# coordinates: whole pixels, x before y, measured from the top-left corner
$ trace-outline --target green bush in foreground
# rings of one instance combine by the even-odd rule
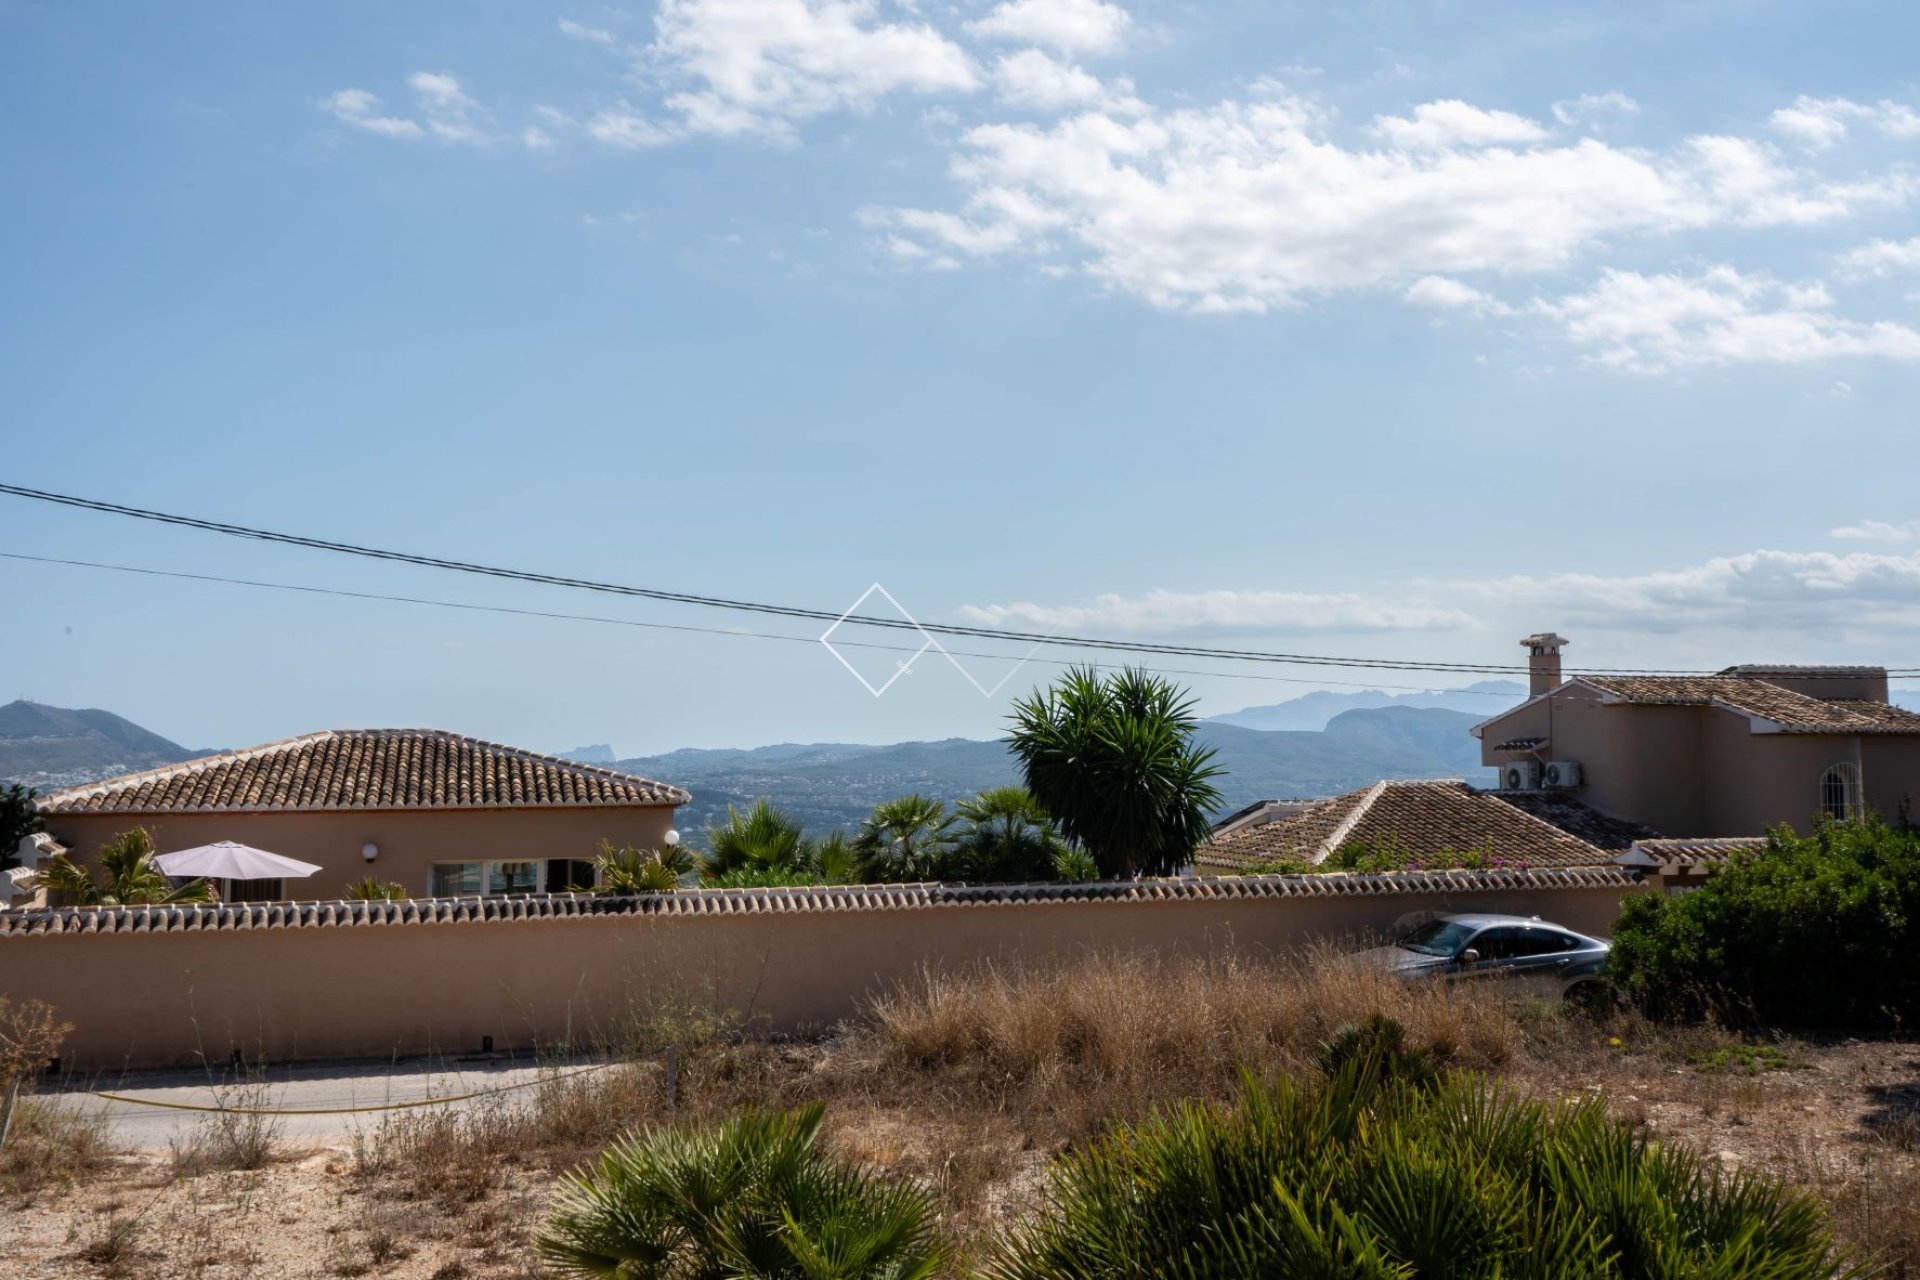
[[[876,1176],[815,1149],[823,1108],[817,1103],[790,1114],[742,1113],[709,1130],[636,1132],[608,1147],[596,1164],[566,1177],[535,1247],[544,1261],[559,1275],[631,1279],[724,1277],[812,1280],[922,1280],[937,1273],[945,1258],[932,1199],[909,1184]]]
[[[1920,832],[1871,820],[1824,825],[1810,837],[1798,837],[1784,827],[1771,833],[1764,849],[1736,857],[1701,887],[1680,895],[1643,894],[1630,896],[1614,932],[1609,968],[1623,992],[1655,1015],[1688,1017],[1712,1011],[1790,1027],[1914,1024],[1920,1010]]]
[[[1056,1163],[1040,1210],[1002,1242],[987,1271],[996,1280],[1293,1277],[1417,1280],[1733,1277],[1780,1279],[1859,1275],[1835,1250],[1822,1208],[1810,1196],[1762,1176],[1720,1173],[1686,1150],[1656,1146],[1607,1118],[1598,1100],[1556,1107],[1518,1099],[1474,1077],[1453,1074],[1424,1086],[1388,1078],[1379,1055],[1345,1061],[1322,1083],[1247,1084],[1236,1107],[1189,1103],[1137,1127],[1125,1127]]]

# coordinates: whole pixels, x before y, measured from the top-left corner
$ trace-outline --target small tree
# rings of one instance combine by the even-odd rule
[[[1211,780],[1224,772],[1212,763],[1213,751],[1195,743],[1194,701],[1172,683],[1132,668],[1103,676],[1091,668],[1072,668],[1052,687],[1015,704],[1010,748],[1022,765],[1028,791],[1058,823],[1065,836],[1083,846],[1107,878],[1172,874],[1186,864],[1209,830],[1209,814],[1221,798]]]
[[[43,830],[43,823],[36,802],[37,792],[16,783],[0,790],[0,867],[17,866],[18,846],[22,839]]]
[[[916,793],[880,803],[863,823],[852,844],[865,863],[865,877],[871,881],[890,882],[941,879],[950,871],[954,845],[952,829],[954,817],[942,802]]]
[[[1011,883],[1062,879],[1058,864],[1070,847],[1040,803],[1022,786],[1007,786],[986,790],[956,805],[957,816],[966,825],[955,841],[956,863],[961,874],[974,881]]]
[[[72,1025],[55,1021],[53,1006],[32,997],[15,1004],[0,995],[0,1147],[4,1147],[11,1130],[14,1112],[19,1093],[26,1088],[57,1054],[65,1035],[72,1030]]]
[[[38,870],[38,884],[65,897],[69,904],[83,906],[157,905],[208,903],[215,900],[210,884],[198,877],[176,887],[153,862],[155,851],[149,831],[137,827],[115,836],[102,847],[98,857],[100,877],[63,854],[49,860]]]

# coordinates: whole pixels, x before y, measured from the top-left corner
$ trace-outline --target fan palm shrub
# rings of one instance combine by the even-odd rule
[[[405,887],[397,882],[383,882],[370,874],[359,880],[348,885],[344,894],[347,900],[362,901],[404,901],[409,897]]]
[[[729,1277],[807,1280],[921,1280],[934,1274],[946,1259],[932,1198],[910,1184],[881,1177],[816,1148],[824,1107],[817,1102],[791,1114],[743,1112],[710,1129],[638,1131],[617,1141],[593,1164],[564,1178],[535,1248],[550,1269],[564,1276],[637,1278]]]
[[[628,846],[617,849],[603,839],[599,855],[594,859],[595,881],[592,892],[609,895],[630,895],[647,893],[670,892],[678,888],[683,878],[696,868],[692,855],[676,845],[654,850],[643,850]]]
[[[727,824],[706,829],[706,851],[698,864],[702,880],[710,884],[735,871],[802,873],[810,871],[811,851],[800,822],[774,808],[763,796],[745,813],[729,804]]]
[[[1055,863],[1071,847],[1055,827],[1050,816],[1023,786],[1004,786],[983,791],[955,805],[956,817],[964,825],[954,841],[954,866],[960,875],[974,881],[1013,883],[1061,879]]]
[[[1762,1173],[1725,1173],[1684,1148],[1658,1145],[1606,1116],[1599,1099],[1556,1105],[1521,1099],[1469,1074],[1400,1080],[1380,1054],[1360,1054],[1314,1083],[1246,1081],[1236,1106],[1189,1103],[1057,1160],[1039,1210],[1000,1242],[985,1271],[996,1280],[1120,1280],[1175,1276],[1193,1280],[1250,1276],[1444,1280],[1677,1280],[1681,1277],[1835,1278],[1863,1273],[1838,1249],[1817,1200]]]
[[[63,854],[48,860],[38,871],[38,883],[70,904],[82,906],[159,905],[208,903],[215,900],[211,886],[203,879],[193,879],[175,887],[153,862],[155,852],[150,832],[138,827],[114,836],[99,850],[99,876]]]
[[[853,838],[852,847],[862,859],[865,879],[882,882],[946,879],[954,868],[954,817],[943,802],[915,793],[878,804]]]
[[[1022,766],[1027,789],[1056,821],[1065,836],[1087,850],[1105,878],[1173,874],[1183,867],[1209,831],[1209,814],[1221,799],[1211,780],[1221,774],[1210,749],[1197,745],[1194,701],[1170,682],[1133,668],[1104,675],[1091,668],[1073,668],[1051,687],[1015,704],[1010,748]]]

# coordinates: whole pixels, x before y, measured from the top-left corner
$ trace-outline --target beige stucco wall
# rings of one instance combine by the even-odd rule
[[[253,929],[176,933],[38,935],[0,938],[0,992],[49,1000],[75,1028],[63,1051],[65,1064],[83,1071],[196,1062],[224,1065],[236,1048],[252,1062],[474,1051],[490,1035],[497,1049],[524,1049],[610,1034],[635,1010],[662,996],[696,996],[756,1015],[778,1031],[825,1025],[856,1014],[867,997],[927,966],[950,968],[982,962],[1038,962],[1092,949],[1172,954],[1230,947],[1269,953],[1324,939],[1386,933],[1408,912],[1462,910],[1538,914],[1583,932],[1606,935],[1618,913],[1625,886],[1487,892],[950,906],[919,909],[812,911],[780,914],[617,916],[447,924]]]
[[[1502,739],[1548,736],[1547,757],[1581,762],[1583,784],[1572,797],[1603,813],[1649,826],[1668,836],[1716,837],[1754,835],[1784,822],[1803,832],[1810,829],[1820,808],[1820,778],[1833,763],[1852,762],[1860,767],[1866,807],[1891,819],[1920,797],[1920,738],[1896,736],[1753,733],[1747,717],[1711,707],[1605,704],[1581,687],[1572,685],[1484,726],[1481,758],[1496,767],[1510,757],[1492,749]]]
[[[90,860],[104,842],[136,825],[148,828],[162,853],[228,839],[323,866],[324,870],[307,879],[286,881],[286,898],[300,900],[339,898],[345,886],[370,874],[402,884],[413,897],[429,891],[429,868],[434,862],[473,859],[593,858],[603,838],[619,845],[656,849],[673,823],[673,807],[617,807],[134,815],[55,815],[46,820],[49,832],[83,859]],[[366,863],[361,850],[370,841],[379,847],[375,862]]]

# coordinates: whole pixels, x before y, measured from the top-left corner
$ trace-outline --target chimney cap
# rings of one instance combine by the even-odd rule
[[[1521,645],[1537,653],[1545,652],[1549,653],[1556,652],[1563,646],[1572,642],[1552,631],[1531,634],[1520,641]]]

